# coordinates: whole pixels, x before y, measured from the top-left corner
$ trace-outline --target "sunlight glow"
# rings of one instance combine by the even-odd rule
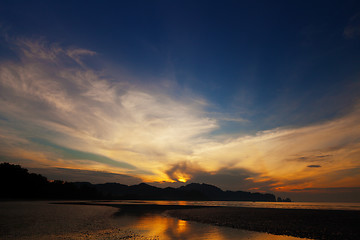
[[[184,183],[188,181],[190,179],[187,179],[183,177],[179,177],[178,180],[179,182],[183,182]]]

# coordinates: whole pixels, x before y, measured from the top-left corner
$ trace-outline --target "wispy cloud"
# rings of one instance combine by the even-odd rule
[[[74,169],[60,168],[29,168],[29,171],[36,173],[41,174],[51,180],[60,180],[72,182],[82,182],[85,180],[92,183],[99,183],[116,182],[124,184],[131,185],[136,184],[141,182],[141,179],[135,177],[122,174],[117,174],[108,172],[100,171],[94,171]]]
[[[262,181],[260,177],[264,179],[268,178],[275,182],[270,185],[274,190],[282,191],[299,187],[324,186],[331,184],[333,186],[357,186],[360,179],[360,175],[354,175],[350,176],[345,172],[334,175],[338,170],[347,170],[356,169],[360,166],[357,160],[360,155],[360,111],[359,107],[355,107],[351,113],[342,117],[326,122],[304,127],[288,129],[276,129],[260,132],[256,135],[230,139],[222,142],[216,142],[208,143],[203,146],[199,145],[192,158],[197,159],[197,163],[207,167],[208,172],[227,166],[244,168],[251,172],[259,174],[252,177],[254,181]],[[313,163],[312,166],[322,166],[315,171],[309,171],[309,162]]]
[[[47,152],[54,152],[60,157],[64,159],[70,159],[85,160],[103,163],[108,165],[111,166],[128,169],[136,169],[136,167],[130,164],[123,162],[119,161],[115,161],[105,156],[100,155],[87,152],[85,152],[68,148],[54,144],[46,140],[36,138],[32,138],[30,142],[36,143],[43,147],[49,148]]]
[[[21,39],[15,41],[14,49],[18,52],[19,61],[10,61],[1,63],[0,68],[1,100],[1,114],[11,120],[2,125],[9,133],[4,141],[8,141],[15,136],[25,142],[34,151],[42,151],[29,137],[42,138],[55,145],[69,149],[104,156],[115,161],[121,162],[126,161],[128,165],[136,165],[154,172],[165,160],[170,161],[180,155],[191,154],[193,144],[203,141],[197,137],[216,128],[217,121],[206,116],[204,109],[206,105],[205,101],[186,96],[173,98],[165,91],[153,91],[126,81],[126,76],[116,75],[108,78],[88,67],[82,62],[82,58],[94,55],[92,51],[73,48],[67,49],[55,44],[50,44],[42,40],[27,40]]]

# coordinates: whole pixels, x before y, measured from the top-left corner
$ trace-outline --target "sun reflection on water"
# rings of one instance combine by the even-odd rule
[[[253,232],[242,230],[225,227],[221,227],[198,223],[194,222],[190,222],[156,214],[147,214],[142,216],[131,216],[127,215],[121,216],[118,219],[123,227],[136,231],[141,235],[149,236],[165,240],[195,239],[202,240],[219,240],[242,239],[249,239],[258,240],[262,239],[277,240],[296,240],[297,238],[286,236],[277,236],[265,233]]]
[[[183,220],[178,220],[177,227],[177,231],[180,233],[185,232],[187,228],[187,222]]]

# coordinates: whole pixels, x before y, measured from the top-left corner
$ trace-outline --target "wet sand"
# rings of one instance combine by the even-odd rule
[[[160,228],[154,231],[151,235],[160,237],[159,239],[176,240],[191,239],[210,239],[214,240],[225,239],[251,239],[294,240],[298,238],[292,234],[277,233],[273,235],[269,232],[265,230],[247,231],[253,229],[239,228],[227,228],[222,226],[228,226],[230,225],[216,223],[207,221],[203,221],[207,215],[202,213],[216,210],[217,212],[221,212],[227,208],[214,206],[215,207],[202,206],[180,205],[170,205],[144,204],[137,204],[94,202],[68,202],[60,204],[97,205],[109,206],[118,208],[120,210],[114,214],[121,218],[121,216],[126,216],[125,221],[121,225],[126,228],[129,222],[132,230],[141,229],[153,229]],[[180,218],[178,215],[196,212],[201,215],[200,218],[194,219],[186,219],[187,220],[194,220],[201,223],[183,221],[185,219],[175,220]],[[138,224],[131,224],[130,216],[134,216],[139,219],[141,219]],[[216,226],[209,227],[209,223]],[[142,220],[147,219],[147,221]]]
[[[265,208],[219,207],[143,204],[119,204],[100,202],[79,202],[57,202],[57,204],[49,204],[45,202],[12,202],[0,204],[0,238],[12,240],[19,239],[37,240],[42,239],[74,240],[79,239],[137,239],[141,240],[150,239],[293,239],[289,237],[268,235],[261,235],[266,233],[314,239],[360,239],[360,211],[334,210],[277,209]],[[193,221],[215,225],[231,227],[236,229],[209,227],[211,225],[200,225],[196,222],[191,223],[187,221]],[[248,230],[256,232],[248,232],[243,230]],[[176,220],[181,219],[186,221]]]
[[[112,217],[118,212],[118,208],[114,208],[94,205],[94,206],[75,204],[70,205],[58,204],[50,204],[45,201],[20,201],[18,202],[0,202],[0,240],[7,240],[82,240],[86,239],[93,240],[115,240],[119,239],[136,240],[150,240],[159,239],[157,236],[145,235],[131,229],[126,229]]]
[[[193,221],[215,225],[260,232],[264,232],[277,235],[284,235],[303,238],[337,240],[339,239],[360,240],[360,211],[352,210],[326,210],[304,209],[255,208],[239,207],[219,207],[215,206],[211,207],[184,205],[167,205],[145,204],[109,204],[105,205],[120,208],[119,214],[127,213],[128,214],[143,214],[148,212],[157,213],[166,213],[166,215],[188,221]]]
[[[166,213],[173,217],[176,217],[185,220],[193,221],[221,226],[225,226],[242,229],[261,232],[265,232],[278,235],[285,235],[297,237],[316,239],[351,239],[356,240],[360,239],[360,211],[332,210],[317,210],[295,209],[252,208],[230,207],[213,207],[211,208],[183,209],[176,209],[168,210]]]
[[[78,202],[57,202],[57,204],[50,204],[45,201],[36,201],[34,202],[4,202],[0,203],[0,239],[9,240],[16,240],[20,239],[25,240],[82,240],[86,239],[113,240],[119,239],[138,240],[183,240],[187,239],[206,240],[260,239],[275,240],[298,240],[298,238],[273,235],[266,233],[255,232],[239,229],[215,226],[212,225],[185,221],[165,215],[166,210],[170,210],[192,208],[192,206],[166,205],[168,206],[149,204],[145,205],[123,204],[105,204],[101,203],[77,201]]]

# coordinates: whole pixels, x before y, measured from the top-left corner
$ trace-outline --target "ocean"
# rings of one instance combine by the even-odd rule
[[[334,210],[355,210],[360,211],[360,203],[326,202],[258,202],[236,201],[158,201],[126,200],[120,201],[96,201],[94,202],[105,204],[109,203],[110,204],[148,204],[171,205],[185,205],[208,206],[215,206],[238,207],[243,207],[266,208],[273,208],[296,209],[311,209]]]

